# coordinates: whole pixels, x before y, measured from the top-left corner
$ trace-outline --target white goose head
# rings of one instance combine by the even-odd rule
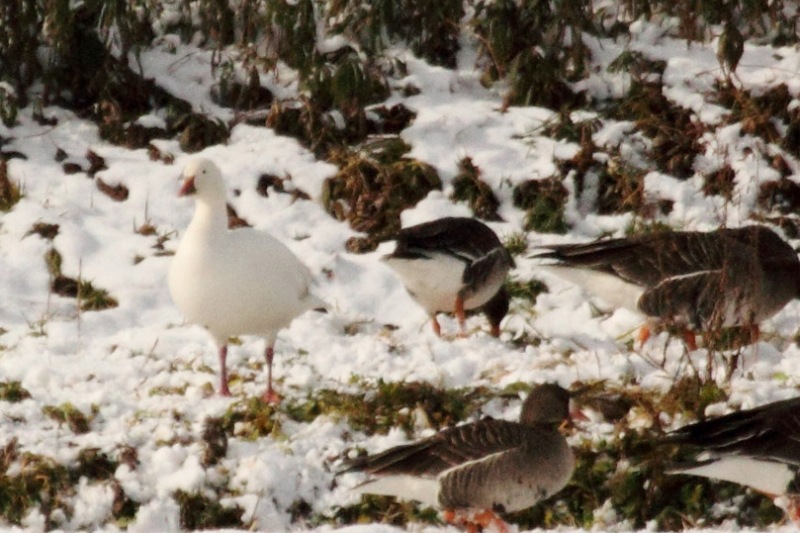
[[[220,171],[216,164],[210,160],[205,158],[196,158],[189,161],[184,168],[183,173],[184,180],[181,188],[179,192],[179,196],[194,196],[197,201],[202,201],[209,203],[224,202],[226,195],[225,184]]]

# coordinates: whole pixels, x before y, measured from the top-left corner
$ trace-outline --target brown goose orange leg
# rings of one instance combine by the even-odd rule
[[[638,339],[640,350],[645,343],[650,337],[652,333],[651,328],[649,324],[645,324],[640,327],[637,337],[637,341]]]
[[[464,305],[464,301],[462,296],[458,295],[456,299],[455,310],[455,314],[458,320],[460,328],[460,333],[461,337],[466,336],[466,319]]]
[[[691,351],[697,350],[698,348],[696,340],[696,336],[694,332],[687,328],[682,331],[682,337],[688,349]]]
[[[431,322],[432,328],[437,337],[441,337],[441,327],[436,317],[435,313],[431,315]]]
[[[469,533],[476,533],[491,528],[498,533],[508,533],[508,524],[499,517],[491,510],[476,511],[472,510],[445,510],[443,513],[443,518],[445,522],[458,526],[464,526]]]
[[[786,509],[786,513],[788,517],[792,522],[795,526],[800,527],[800,495],[794,494],[787,494],[786,496],[787,504]]]

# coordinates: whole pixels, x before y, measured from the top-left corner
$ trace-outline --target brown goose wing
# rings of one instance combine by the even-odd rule
[[[497,248],[502,248],[502,244],[497,236],[489,227],[477,220],[464,217],[447,217],[405,228],[399,231],[395,237],[396,243],[395,251],[390,256],[409,259],[427,257],[429,253],[434,252],[445,253],[459,258],[468,263],[472,262]]]
[[[800,466],[800,397],[768,404],[754,409],[735,412],[719,417],[685,426],[669,434],[662,442],[693,446],[720,454],[734,454],[786,463]]]
[[[705,329],[714,325],[721,325],[729,313],[727,307],[731,307],[733,316],[738,316],[740,321],[746,321],[750,318],[737,313],[736,309],[745,312],[746,302],[741,301],[744,294],[744,286],[731,286],[729,273],[718,270],[707,272],[701,272],[682,276],[667,278],[654,287],[647,289],[638,300],[637,307],[647,315],[668,320],[673,319],[697,329]]]
[[[720,229],[719,233],[726,238],[734,240],[745,246],[755,250],[761,261],[766,263],[777,262],[800,263],[798,259],[797,253],[791,246],[772,230],[767,227],[757,225],[738,228],[727,229]]]
[[[550,251],[536,257],[556,260],[558,266],[592,268],[612,273],[629,282],[646,287],[652,287],[671,277],[724,268],[729,262],[740,260],[742,256],[754,256],[754,251],[746,245],[719,232],[664,232],[626,238],[604,240],[580,244],[548,246]]]
[[[509,268],[515,264],[508,251],[502,245],[479,257],[465,268],[462,279],[465,285],[464,292],[476,292],[479,287],[497,276],[504,278],[507,275]]]
[[[564,437],[554,428],[540,425],[525,428],[525,439],[520,445],[501,453],[497,453],[478,460],[454,467],[444,472],[440,478],[439,503],[446,508],[486,508],[510,512],[527,508],[561,490],[571,478],[574,468],[574,457]]]
[[[520,446],[529,428],[517,423],[486,418],[480,421],[444,430],[435,435],[417,442],[398,446],[374,455],[358,458],[348,465],[345,471],[363,471],[375,474],[406,474],[422,476],[435,476],[448,469]]]

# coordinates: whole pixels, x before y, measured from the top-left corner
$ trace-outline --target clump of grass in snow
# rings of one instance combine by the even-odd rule
[[[91,418],[82,412],[69,402],[56,406],[45,405],[42,409],[43,414],[58,422],[59,424],[66,423],[70,430],[77,434],[84,434],[89,432],[91,419],[96,414],[97,408],[93,406]]]
[[[19,381],[6,381],[4,382],[0,382],[0,401],[4,401],[12,403],[20,402],[26,399],[31,398],[31,394],[23,387]]]
[[[25,235],[27,236],[35,234],[47,240],[51,241],[58,235],[59,229],[59,225],[41,222],[36,222],[31,228]]]
[[[236,436],[245,440],[255,440],[262,437],[269,436],[275,437],[280,435],[281,428],[280,423],[276,419],[276,411],[273,405],[264,403],[259,397],[253,397],[232,404],[218,422],[212,424],[219,424],[219,428],[227,435]]]
[[[12,87],[6,83],[0,82],[0,120],[6,127],[10,128],[15,125],[19,109],[18,99],[16,93]]]
[[[150,396],[166,396],[171,395],[182,396],[186,391],[188,387],[187,383],[179,386],[159,386],[149,389],[148,394]]]
[[[474,4],[474,15],[470,21],[473,30],[477,37],[478,52],[483,60],[479,63],[483,68],[483,80],[487,84],[504,79],[508,80],[509,90],[505,97],[507,105],[536,105],[556,109],[575,106],[581,98],[572,91],[566,82],[583,78],[591,54],[580,39],[568,39],[568,35],[579,34],[585,24],[592,25],[589,18],[590,12],[582,3],[553,4],[546,2],[528,2],[520,3],[513,0],[488,1],[480,0]]]
[[[225,431],[225,425],[222,418],[207,417],[203,424],[202,441],[204,448],[201,464],[206,467],[213,466],[226,456],[228,448],[228,440]]]
[[[464,4],[456,0],[377,0],[370,3],[368,13],[363,4],[356,1],[345,1],[328,4],[330,12],[328,16],[331,21],[333,33],[346,35],[349,40],[354,40],[370,56],[380,56],[383,51],[398,41],[406,42],[415,54],[432,64],[455,68],[461,35],[458,22],[464,15]]]
[[[4,158],[0,158],[0,211],[5,212],[9,211],[22,199],[22,193],[18,183],[13,182],[8,175],[8,167],[7,162]]]
[[[75,279],[64,275],[61,270],[62,262],[62,255],[54,248],[50,248],[45,255],[45,261],[51,276],[51,290],[56,294],[66,297],[73,297],[78,299],[80,311],[98,311],[116,307],[120,304],[105,289],[97,288],[89,281],[81,279]]]
[[[179,489],[173,496],[180,508],[180,522],[182,529],[192,531],[203,529],[243,528],[247,525],[242,522],[243,509],[237,506],[224,506],[218,501],[199,493],[188,493]]]
[[[518,298],[527,300],[531,306],[535,305],[538,295],[544,293],[548,292],[548,287],[541,281],[533,278],[527,281],[523,281],[516,279],[511,279],[506,281],[505,286],[510,298]]]
[[[441,180],[433,167],[420,161],[403,157],[410,147],[399,138],[392,137],[373,142],[356,149],[351,148],[334,151],[329,159],[340,167],[339,173],[324,182],[322,194],[323,204],[328,212],[339,220],[347,220],[353,229],[367,233],[369,237],[348,241],[350,251],[363,252],[373,250],[380,242],[393,236],[400,228],[400,212],[425,198],[431,190],[440,190],[442,186]]]
[[[453,191],[451,196],[452,200],[466,202],[478,218],[490,221],[497,221],[502,220],[498,214],[499,202],[492,189],[488,184],[481,180],[481,171],[472,161],[470,157],[464,157],[458,164],[459,173],[452,179]]]
[[[17,440],[13,439],[0,450],[0,520],[19,526],[34,506],[45,518],[45,528],[49,530],[62,526],[63,517],[69,518],[73,512],[71,501],[75,493],[75,486],[83,479],[90,482],[111,484],[114,492],[114,499],[111,509],[112,517],[120,527],[132,521],[140,504],[128,498],[114,476],[120,463],[111,459],[103,452],[95,448],[81,449],[75,463],[67,466],[60,464],[50,457],[21,451]],[[8,473],[13,464],[13,474]]]
[[[627,163],[624,159],[613,157],[600,168],[598,187],[597,210],[599,214],[618,214],[630,212],[637,214],[642,214],[642,210],[645,204],[644,191],[644,178],[646,171]]]
[[[735,187],[735,179],[736,175],[734,170],[729,164],[725,164],[715,171],[704,176],[704,181],[702,189],[703,193],[708,196],[719,195],[728,201],[732,200]]]
[[[345,417],[354,429],[370,434],[388,432],[391,428],[400,427],[410,434],[417,423],[422,422],[436,429],[453,425],[468,418],[489,395],[485,389],[447,389],[421,382],[385,382],[381,380],[374,384],[365,383],[361,392],[349,393],[326,389],[317,390],[303,402],[287,404],[286,411],[293,418],[300,421],[310,421],[321,415]]]
[[[522,232],[516,232],[506,236],[503,244],[512,256],[520,256],[526,252],[528,246],[526,233]]]
[[[311,517],[311,524],[316,525],[327,523],[333,523],[337,525],[354,524],[362,524],[372,522],[386,523],[403,528],[410,523],[441,524],[437,509],[421,506],[413,502],[400,501],[392,497],[373,495],[364,495],[359,502],[348,506],[336,507],[331,515],[316,515]]]
[[[0,516],[9,523],[19,525],[31,508],[38,505],[40,511],[47,519],[50,529],[56,525],[50,522],[49,517],[57,509],[67,510],[66,498],[70,485],[68,469],[50,458],[20,451],[16,440],[12,440],[4,448],[0,460]],[[11,476],[7,473],[12,463],[20,465]]]
[[[513,191],[513,205],[526,211],[525,224],[525,229],[543,233],[553,233],[564,234],[568,229],[564,216],[564,205],[568,197],[568,192],[559,179],[555,178],[549,178],[538,180],[529,180],[515,187]]]
[[[612,117],[619,120],[630,120],[634,122],[637,129],[653,141],[648,156],[652,159],[659,171],[672,175],[679,179],[687,179],[694,175],[694,159],[707,149],[701,139],[709,127],[695,119],[692,111],[683,108],[666,98],[663,93],[662,83],[642,83],[634,82],[625,97],[611,107],[609,111]],[[618,173],[611,170],[612,177]]]
[[[119,463],[111,459],[108,455],[97,448],[85,448],[80,451],[77,460],[77,464],[73,476],[83,476],[93,480],[105,480],[113,477]]]

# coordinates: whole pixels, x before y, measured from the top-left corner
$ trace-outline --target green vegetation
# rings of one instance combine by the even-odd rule
[[[180,490],[175,493],[174,497],[180,507],[180,523],[183,530],[193,531],[205,529],[232,528],[242,528],[246,526],[242,521],[244,510],[236,506],[230,507],[221,505],[218,501],[199,493],[188,493]]]
[[[439,388],[424,382],[385,382],[381,380],[374,384],[361,382],[357,393],[346,393],[324,389],[315,391],[304,403],[286,405],[286,411],[294,420],[309,421],[321,415],[344,417],[353,428],[368,434],[386,433],[393,428],[400,427],[410,434],[421,416],[423,423],[437,429],[463,421],[479,407],[486,399],[487,392],[482,389],[465,390]]]
[[[55,248],[50,248],[45,255],[45,261],[51,277],[50,290],[54,293],[66,297],[76,298],[81,311],[98,311],[116,307],[120,304],[104,289],[97,288],[89,281],[81,279],[75,279],[64,275],[61,270],[62,256]]]
[[[82,478],[92,483],[107,483],[113,487],[115,495],[111,515],[118,525],[124,525],[134,517],[139,505],[127,497],[114,476],[118,463],[96,448],[81,449],[75,462],[69,466],[61,465],[51,458],[22,451],[17,441],[13,438],[0,451],[0,519],[18,526],[34,506],[45,518],[45,527],[49,530],[59,527],[62,514],[69,518],[72,514],[70,499],[74,492],[74,488]],[[14,464],[13,473],[8,472]]]
[[[280,436],[280,424],[276,419],[274,406],[264,403],[259,397],[254,397],[232,404],[219,421],[206,421],[206,427],[212,427],[214,432],[238,437],[247,440],[253,440],[270,435],[274,437]],[[214,450],[207,452],[208,460],[215,460],[210,458],[219,455]]]
[[[523,232],[517,232],[506,236],[504,243],[504,245],[512,256],[520,256],[527,252],[527,235]]]
[[[525,181],[513,189],[513,202],[515,206],[526,211],[525,229],[545,233],[554,233],[563,234],[567,232],[568,226],[564,218],[564,205],[568,197],[568,192],[559,179],[555,178],[542,179]]]
[[[22,194],[18,183],[12,182],[8,175],[7,163],[5,159],[0,158],[0,212],[7,212],[11,210],[15,204],[21,200]]]
[[[77,434],[84,434],[89,432],[91,418],[86,416],[85,414],[68,402],[57,406],[44,406],[42,409],[43,414],[54,420],[60,424],[66,424],[70,430]],[[95,413],[91,414],[93,418]]]
[[[31,394],[23,387],[19,381],[5,381],[0,383],[0,401],[14,403],[23,401],[23,400],[31,398]]]
[[[331,154],[331,161],[338,165],[340,170],[335,176],[326,180],[323,187],[323,204],[328,212],[339,220],[347,220],[354,229],[367,233],[369,237],[356,239],[347,245],[351,252],[363,252],[373,250],[379,242],[391,238],[400,228],[400,213],[405,209],[414,205],[431,191],[442,187],[441,181],[433,166],[403,156],[411,148],[399,138],[388,137],[355,148],[338,150]]]
[[[338,525],[367,523],[376,521],[402,527],[409,523],[418,522],[422,523],[441,524],[438,511],[429,507],[421,506],[413,502],[400,501],[389,496],[364,495],[359,503],[344,507],[340,507],[335,510],[332,516],[320,516],[312,517],[312,523],[332,523]]]
[[[454,190],[451,199],[466,202],[471,208],[477,217],[490,221],[497,221],[501,219],[497,212],[500,204],[491,187],[480,179],[481,173],[480,169],[474,165],[470,158],[466,157],[459,162],[459,171],[452,182]]]
[[[531,279],[527,281],[515,280],[507,280],[505,286],[510,298],[520,298],[528,301],[531,307],[534,305],[539,294],[548,292],[547,286],[542,282],[536,279]]]

